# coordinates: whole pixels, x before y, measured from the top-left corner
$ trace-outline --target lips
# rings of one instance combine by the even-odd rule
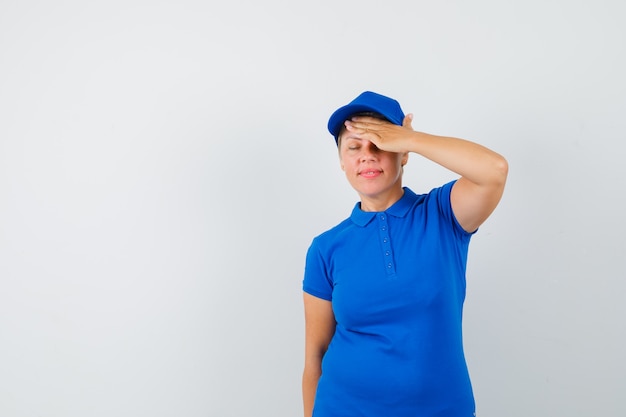
[[[364,169],[359,172],[359,176],[366,178],[375,178],[381,175],[382,174],[382,170],[374,169]]]

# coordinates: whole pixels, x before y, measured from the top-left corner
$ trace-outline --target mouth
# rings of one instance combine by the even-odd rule
[[[381,175],[382,171],[381,170],[373,169],[365,169],[359,172],[359,176],[366,178],[375,178]]]

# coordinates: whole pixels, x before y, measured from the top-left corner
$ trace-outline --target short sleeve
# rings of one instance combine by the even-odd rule
[[[317,240],[313,240],[313,241],[307,252],[303,284],[303,291],[317,297],[328,301],[332,301],[332,294],[333,288],[332,281],[329,276],[328,269],[318,244]]]
[[[470,233],[464,230],[456,218],[452,209],[450,196],[453,187],[457,180],[455,180],[431,191],[429,197],[434,197],[439,211],[445,219],[447,219],[452,226],[456,235],[464,240],[468,238],[476,232],[476,231]]]

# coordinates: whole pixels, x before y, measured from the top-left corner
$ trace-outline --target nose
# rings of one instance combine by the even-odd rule
[[[367,142],[363,144],[362,149],[361,158],[360,158],[362,162],[371,161],[371,160],[375,160],[376,157],[378,152],[378,148],[371,142],[367,141]]]

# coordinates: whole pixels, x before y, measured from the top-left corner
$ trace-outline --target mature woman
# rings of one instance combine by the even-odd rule
[[[475,403],[462,345],[462,311],[465,294],[465,271],[470,238],[494,210],[502,195],[508,171],[507,162],[502,156],[478,144],[457,138],[437,136],[415,131],[411,127],[412,115],[405,116],[397,100],[372,92],[364,92],[348,104],[334,111],[327,126],[337,143],[341,168],[360,199],[347,219],[314,239],[307,253],[303,284],[306,327],[305,358],[302,387],[305,417],[470,417],[475,415]],[[420,155],[458,174],[460,178],[424,194],[417,194],[402,185],[403,166],[408,162],[409,153]]]

